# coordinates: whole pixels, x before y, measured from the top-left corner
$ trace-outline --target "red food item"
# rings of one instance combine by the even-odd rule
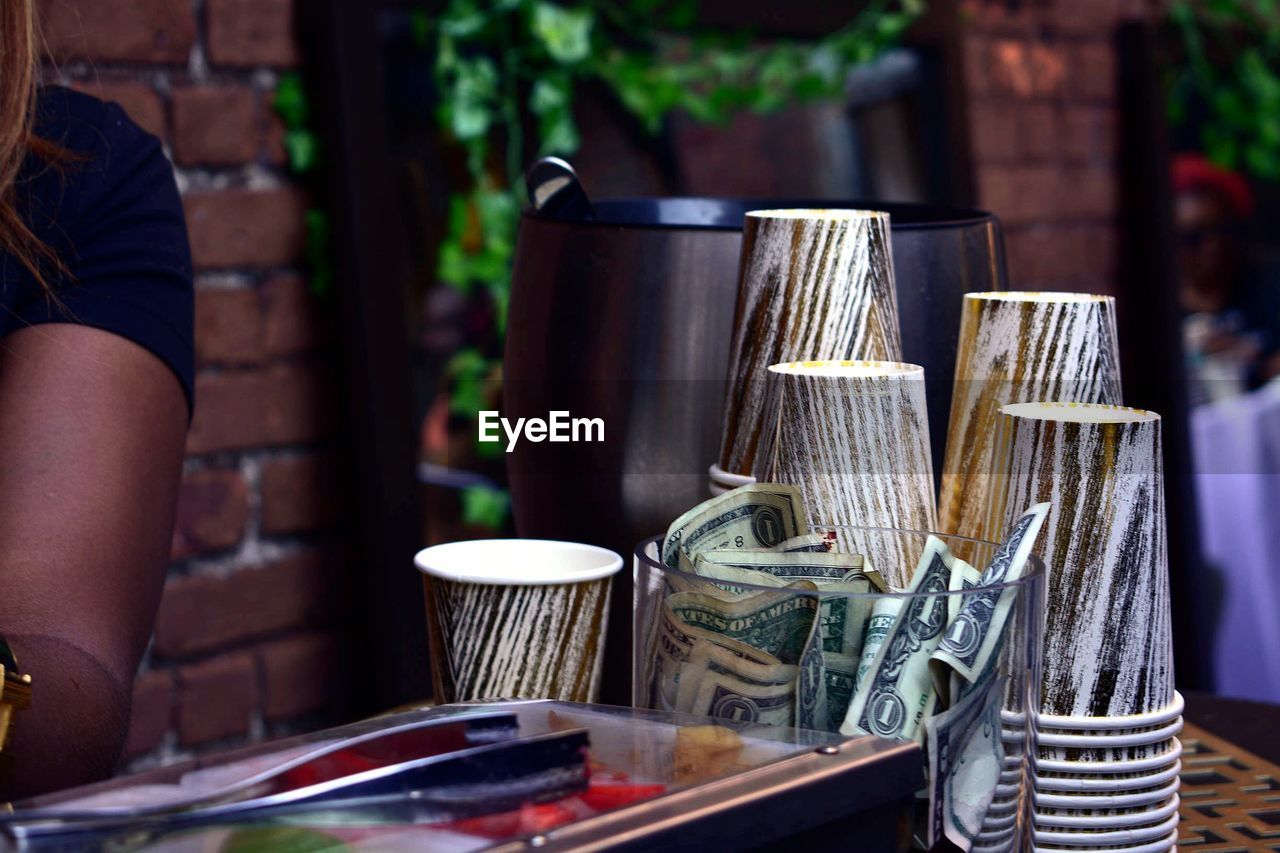
[[[593,783],[585,793],[581,795],[581,800],[589,807],[598,812],[606,811],[658,796],[666,791],[665,784],[627,784],[623,785],[611,784],[603,784],[597,785]]]

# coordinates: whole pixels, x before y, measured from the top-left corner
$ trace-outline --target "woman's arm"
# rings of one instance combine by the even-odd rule
[[[0,799],[10,799],[98,779],[110,773],[127,732],[132,679],[149,637],[169,557],[175,498],[180,480],[187,412],[182,386],[167,366],[147,350],[120,336],[86,326],[52,323],[23,328],[0,340],[0,632],[8,638],[22,670],[34,678],[31,708],[15,715],[11,739],[0,763]]]

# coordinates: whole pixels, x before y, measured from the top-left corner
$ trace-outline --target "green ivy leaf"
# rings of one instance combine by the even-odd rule
[[[497,530],[506,523],[510,509],[510,496],[506,491],[483,486],[475,486],[462,489],[462,518],[465,524]]]
[[[588,57],[591,47],[590,39],[594,21],[594,11],[589,8],[568,8],[548,2],[537,2],[534,6],[532,25],[532,32],[540,41],[553,60],[566,65],[580,62]]]
[[[299,130],[287,130],[282,137],[282,143],[286,153],[291,170],[299,174],[304,174],[310,172],[318,166],[320,148],[318,138],[309,130],[301,129]]]
[[[280,75],[272,104],[274,109],[288,129],[301,129],[306,125],[309,115],[309,109],[306,95],[301,76],[294,71]]]
[[[451,130],[458,139],[463,141],[483,138],[487,134],[494,120],[498,85],[498,73],[493,61],[486,57],[479,57],[474,59],[458,60],[450,100],[447,104],[447,119]]]
[[[331,227],[328,212],[321,208],[310,208],[304,215],[306,236],[304,252],[311,275],[310,282],[310,290],[318,296],[325,297],[332,292],[334,285],[334,273],[329,249],[331,242]]]

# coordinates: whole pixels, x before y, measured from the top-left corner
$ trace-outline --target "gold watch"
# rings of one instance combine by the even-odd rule
[[[0,637],[0,698],[0,752],[7,743],[14,711],[28,708],[31,698],[31,675],[20,673],[16,659],[6,640]]]

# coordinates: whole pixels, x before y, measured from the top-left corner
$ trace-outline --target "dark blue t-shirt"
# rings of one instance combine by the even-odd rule
[[[68,151],[72,155],[52,165],[30,155],[17,182],[15,199],[31,230],[60,257],[70,276],[47,275],[62,305],[51,302],[24,266],[9,253],[0,254],[0,337],[27,325],[49,322],[74,322],[113,332],[146,348],[167,364],[180,380],[190,408],[193,398],[193,297],[191,257],[180,198],[172,170],[158,140],[138,127],[120,107],[62,87],[45,87],[38,96],[36,135]]]

